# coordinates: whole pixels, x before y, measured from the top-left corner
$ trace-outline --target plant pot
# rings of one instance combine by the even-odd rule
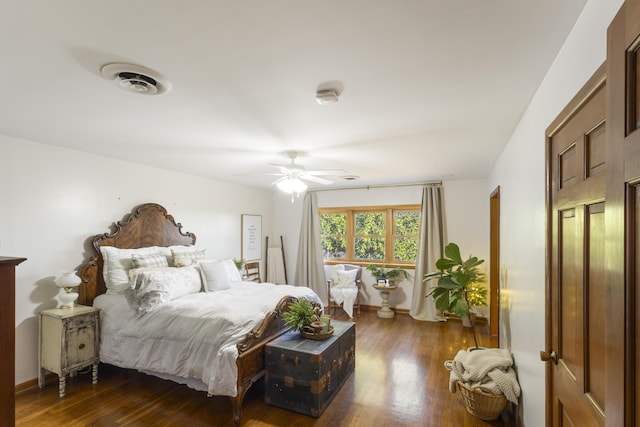
[[[465,327],[472,327],[472,325],[470,321],[468,316],[464,316],[461,318],[462,324]],[[471,321],[475,324],[477,316],[475,313],[470,313]]]

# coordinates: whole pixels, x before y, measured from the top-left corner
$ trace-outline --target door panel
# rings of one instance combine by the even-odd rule
[[[605,248],[606,256],[606,342],[605,363],[608,368],[605,385],[605,397],[608,426],[640,426],[640,417],[637,409],[640,402],[637,391],[640,381],[640,356],[636,342],[639,338],[640,310],[637,288],[639,282],[638,269],[640,258],[640,240],[638,224],[640,209],[638,184],[640,180],[640,73],[638,56],[640,51],[640,0],[627,0],[609,27],[607,35],[607,69],[608,83],[607,138],[611,147],[607,157],[609,165],[605,222],[607,241]]]
[[[586,363],[585,391],[588,398],[592,399],[594,405],[603,415],[605,403],[605,368],[603,346],[606,338],[605,333],[605,302],[606,298],[605,275],[605,257],[604,246],[605,238],[604,217],[605,207],[603,202],[587,206],[586,216],[587,224],[585,228],[587,232],[588,249],[587,253],[588,265],[586,270],[587,296],[585,315],[586,319],[585,326],[589,329],[585,336],[588,340],[587,349],[585,353]]]
[[[602,66],[547,130],[548,210],[551,228],[547,243],[550,256],[550,273],[547,285],[548,299],[547,352],[556,351],[557,363],[548,362],[547,368],[549,409],[548,424],[555,426],[604,426],[606,393],[604,384],[605,374],[602,346],[605,339],[604,327],[605,223],[607,160],[606,85]]]

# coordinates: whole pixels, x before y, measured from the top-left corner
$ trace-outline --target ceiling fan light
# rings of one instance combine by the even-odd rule
[[[286,193],[299,193],[303,192],[307,189],[307,185],[302,181],[298,178],[294,177],[288,177],[278,181],[277,186],[280,190]]]
[[[299,194],[300,193],[304,192],[307,188],[307,186],[303,181],[298,178],[292,178],[291,181],[292,187],[294,192]]]

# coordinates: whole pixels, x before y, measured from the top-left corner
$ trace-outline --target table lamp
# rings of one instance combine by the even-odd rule
[[[81,284],[81,279],[77,276],[75,271],[71,271],[69,272],[64,272],[55,279],[55,284],[65,292],[59,292],[59,298],[61,302],[60,308],[74,308],[75,302],[79,295],[76,291],[78,286]]]

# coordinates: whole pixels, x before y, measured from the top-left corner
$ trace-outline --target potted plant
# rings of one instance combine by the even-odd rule
[[[246,260],[242,258],[240,259],[233,258],[233,262],[241,276],[242,280],[244,280],[247,278],[247,274],[245,268]]]
[[[388,284],[400,276],[402,276],[406,279],[410,278],[409,277],[405,269],[399,268],[385,268],[385,266],[379,267],[372,264],[367,266],[367,270],[371,271],[372,275],[376,278],[378,282],[383,281]]]
[[[320,320],[319,311],[320,311],[319,307],[315,307],[309,300],[299,299],[289,305],[288,310],[282,314],[282,318],[285,324],[290,327],[294,331],[301,331],[304,327],[310,325],[312,322]]]
[[[481,285],[485,277],[478,267],[485,261],[472,255],[466,260],[462,259],[458,245],[450,242],[445,248],[445,257],[436,261],[436,267],[438,271],[424,275],[424,282],[437,279],[436,284],[427,295],[433,297],[437,309],[444,312],[454,313],[462,319],[467,318],[472,328],[476,348],[478,348],[477,338],[471,314],[474,306],[486,306],[487,288]]]
[[[233,262],[238,270],[241,271],[245,264],[245,259],[239,259],[233,258]]]

